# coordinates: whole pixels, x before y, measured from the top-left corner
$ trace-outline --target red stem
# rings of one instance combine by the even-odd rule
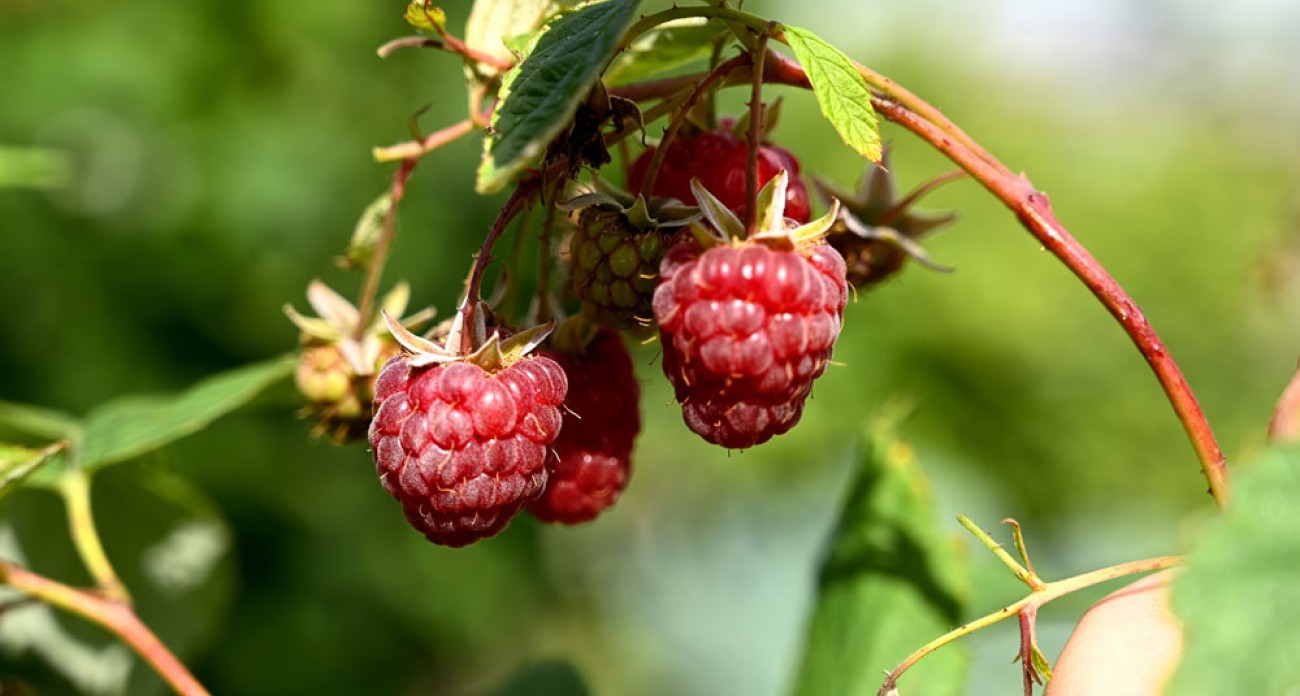
[[[952,124],[942,127],[891,98],[876,96],[871,101],[878,112],[922,138],[967,172],[1008,207],[1044,247],[1060,259],[1095,295],[1124,329],[1153,370],[1193,446],[1209,485],[1209,491],[1221,509],[1229,503],[1230,493],[1226,461],[1213,432],[1190,386],[1142,311],[1108,272],[1056,219],[1046,194],[1035,189],[1026,177],[1016,175],[981,148],[972,148],[967,142],[974,142]],[[777,52],[768,59],[768,81],[807,88],[811,85],[802,67]],[[898,88],[911,101],[925,104],[919,98]]]
[[[491,254],[493,247],[511,220],[522,210],[538,184],[538,177],[532,177],[519,182],[500,211],[475,257],[467,288],[466,300],[461,309],[465,326],[470,328],[473,313],[480,295],[482,280],[487,266],[494,258]],[[465,330],[462,335],[462,345],[458,348],[465,354],[471,353],[476,346],[472,345],[473,331]]]
[[[1230,496],[1226,461],[1213,432],[1190,386],[1142,311],[1108,272],[1056,219],[1046,194],[1035,189],[1026,177],[1003,173],[1006,168],[993,166],[929,122],[890,99],[873,98],[873,104],[880,113],[929,142],[969,173],[1016,214],[1021,223],[1050,251],[1060,259],[1095,295],[1126,331],[1154,372],[1182,424],[1201,463],[1212,495],[1221,507],[1226,506]]]
[[[185,667],[138,618],[128,605],[105,598],[97,594],[65,585],[10,563],[0,562],[0,581],[45,602],[76,614],[105,628],[126,642],[170,684],[176,693],[182,696],[208,696],[208,692]]]
[[[753,71],[749,110],[750,116],[746,173],[746,199],[745,228],[747,237],[753,237],[757,232],[759,213],[757,204],[759,189],[759,177],[758,173],[759,153],[763,136],[763,123],[765,116],[765,109],[761,99],[764,69],[769,36],[766,32],[759,36],[752,52]]]

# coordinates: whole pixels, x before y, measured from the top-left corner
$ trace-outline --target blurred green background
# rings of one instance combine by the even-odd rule
[[[615,510],[583,529],[550,529],[521,518],[501,537],[457,552],[431,546],[411,530],[374,478],[366,450],[312,440],[287,385],[203,433],[98,478],[95,503],[109,551],[129,585],[162,588],[140,595],[140,610],[215,694],[436,694],[573,693],[574,667],[593,694],[784,694],[796,666],[820,551],[835,516],[862,423],[894,398],[915,404],[903,434],[915,443],[947,518],[964,511],[989,528],[1008,515],[1023,522],[1039,571],[1050,579],[1141,556],[1177,552],[1187,524],[1208,508],[1203,477],[1161,390],[1126,337],[1080,284],[971,181],[935,193],[930,206],[960,210],[960,222],[927,244],[935,260],[959,269],[948,276],[916,268],[851,304],[833,367],[794,433],[751,451],[731,454],[704,444],[685,429],[649,346],[639,349],[645,421],[631,486]],[[426,131],[464,118],[461,66],[446,54],[406,50],[380,61],[374,47],[406,32],[400,2],[270,3],[143,0],[5,0],[0,11],[0,399],[78,412],[123,393],[179,389],[211,373],[293,350],[297,338],[280,305],[304,307],[306,282],[318,276],[350,295],[361,281],[333,267],[358,214],[386,185],[393,167],[374,164],[369,148],[407,139],[406,117],[427,103]],[[1233,460],[1260,444],[1274,398],[1296,368],[1300,317],[1300,7],[1278,0],[1226,5],[1125,0],[1060,2],[931,0],[872,8],[845,0],[810,3],[748,2],[746,9],[808,27],[931,101],[1051,197],[1061,219],[1139,301],[1181,365]],[[420,165],[402,207],[402,227],[387,278],[411,281],[415,304],[451,309],[469,260],[502,200],[473,195],[477,140],[463,140]],[[162,683],[98,630],[30,606],[0,619],[0,674],[32,683],[40,693],[161,693]],[[28,490],[0,503],[0,551],[62,581],[88,582],[71,551],[57,497]],[[864,165],[842,146],[808,94],[786,94],[778,140],[800,156],[806,171],[852,186]],[[1016,689],[1014,628],[975,637],[973,694]],[[950,166],[899,128],[884,126],[904,189]],[[1019,586],[986,554],[972,547],[976,614],[1017,598]],[[1042,612],[1044,650],[1053,658],[1071,623],[1099,591],[1064,600]],[[69,180],[56,187],[29,161],[32,150],[69,154]],[[453,28],[463,22],[469,2],[445,2]]]

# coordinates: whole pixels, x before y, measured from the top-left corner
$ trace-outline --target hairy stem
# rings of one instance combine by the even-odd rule
[[[910,655],[888,674],[877,694],[883,696],[895,689],[899,678],[920,660],[944,646],[972,633],[1020,614],[1028,609],[1032,611],[1062,596],[1111,580],[1139,573],[1173,567],[1181,564],[1184,559],[1179,556],[1166,556],[1123,563],[1046,584],[1015,603],[963,625],[926,644]]]
[[[1036,190],[1026,177],[1016,175],[981,149],[974,149],[890,95],[873,97],[872,104],[878,112],[926,141],[968,173],[1013,212],[1028,231],[1048,250],[1060,260],[1090,289],[1128,334],[1155,374],[1190,440],[1209,485],[1209,492],[1221,509],[1231,500],[1226,461],[1211,427],[1185,377],[1142,311],[1104,267],[1073,237],[1055,217],[1046,194]],[[768,81],[806,88],[810,86],[805,71],[794,61],[775,53],[770,56],[767,67]],[[908,93],[910,100],[920,101]]]
[[[958,522],[973,535],[1005,565],[1009,568],[1018,579],[1035,591],[1043,589],[1044,584],[1042,580],[1017,562],[986,532],[965,515],[958,515]]]
[[[89,474],[79,468],[70,468],[62,480],[60,490],[66,505],[71,536],[78,553],[101,593],[108,599],[127,605],[131,603],[128,591],[117,575],[106,554],[95,524],[91,507]]]
[[[139,619],[127,604],[109,597],[64,585],[11,563],[0,562],[0,581],[39,600],[82,617],[105,628],[116,635],[138,653],[180,696],[207,696],[208,692],[177,659]]]
[[[1153,370],[1192,444],[1209,484],[1209,492],[1221,508],[1231,500],[1226,461],[1214,434],[1189,384],[1142,311],[1110,274],[1056,219],[1046,194],[1036,190],[1026,177],[1013,175],[1003,167],[995,167],[926,120],[890,98],[873,98],[873,104],[882,114],[926,140],[966,171],[1014,212],[1023,225],[1085,284],[1120,324]]]
[[[769,37],[769,31],[763,31],[756,41],[752,53],[752,78],[749,108],[750,121],[749,126],[746,174],[746,211],[744,223],[747,237],[751,237],[757,234],[759,215],[757,202],[759,190],[759,177],[758,173],[759,153],[762,141],[765,110],[762,100],[763,71]]]

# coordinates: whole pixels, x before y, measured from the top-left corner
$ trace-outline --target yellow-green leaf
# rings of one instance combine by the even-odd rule
[[[871,91],[850,59],[837,49],[808,30],[786,25],[784,29],[784,37],[806,72],[823,115],[830,121],[846,144],[873,162],[879,162],[881,157],[881,142],[877,117],[871,104]]]

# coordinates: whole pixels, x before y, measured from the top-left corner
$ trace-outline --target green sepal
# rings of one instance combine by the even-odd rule
[[[712,236],[721,235],[720,240],[736,240],[745,238],[745,226],[735,213],[712,194],[699,182],[698,178],[693,177],[690,186],[705,220],[711,225],[714,232]],[[693,232],[702,226],[697,223],[692,225]],[[700,234],[696,233],[697,239]]]

